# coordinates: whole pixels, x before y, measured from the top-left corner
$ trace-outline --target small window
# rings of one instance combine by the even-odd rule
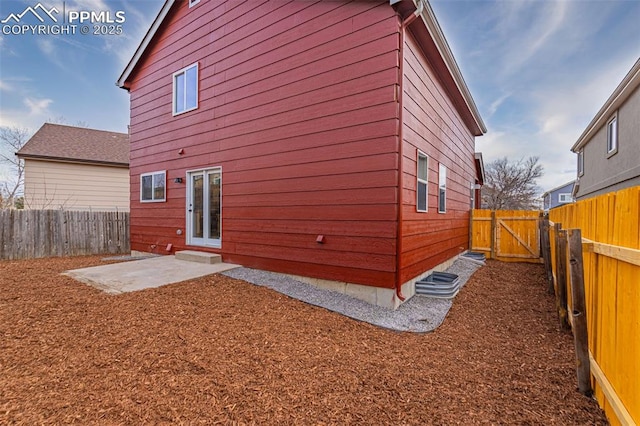
[[[141,174],[140,179],[140,202],[162,202],[166,200],[165,182],[166,180],[166,171],[160,171],[156,172]]]
[[[617,117],[616,113],[609,121],[607,125],[607,154],[612,155],[617,152],[618,142]]]
[[[581,176],[584,174],[584,152],[585,151],[581,150],[578,152],[577,159],[577,163],[578,161],[577,167],[578,171],[578,175]]]
[[[195,63],[173,74],[173,115],[176,115],[197,109],[198,105],[198,63]]]
[[[422,152],[418,151],[417,172],[417,199],[416,206],[418,212],[427,212],[428,210],[428,156]]]
[[[570,193],[562,193],[558,195],[558,202],[561,203],[568,203],[572,202],[572,197]]]
[[[439,192],[438,213],[446,213],[446,184],[447,168],[443,164],[439,164]]]
[[[189,0],[189,8],[193,7],[194,6],[200,2],[200,0]]]

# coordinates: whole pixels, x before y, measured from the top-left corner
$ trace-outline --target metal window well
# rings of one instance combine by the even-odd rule
[[[460,280],[457,274],[443,272],[434,272],[422,280],[420,280],[415,283],[415,294],[436,298],[450,299],[456,296],[460,288]]]
[[[462,257],[477,261],[484,262],[486,261],[486,255],[483,253],[469,251],[463,254],[462,253]]]

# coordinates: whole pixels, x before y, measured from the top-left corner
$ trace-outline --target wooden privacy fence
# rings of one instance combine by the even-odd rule
[[[102,212],[80,211],[50,210],[0,210],[0,259],[13,259],[96,254],[118,254],[130,252],[129,229],[129,212]]]
[[[540,246],[540,211],[502,210],[495,211],[489,210],[473,210],[471,221],[471,247],[473,251],[483,252],[488,258],[497,259],[503,261],[530,262],[539,263],[541,255]]]
[[[594,394],[612,424],[640,425],[640,187],[635,187],[581,201],[576,203],[553,209],[549,212],[550,226],[551,264],[560,320],[563,325],[571,318],[574,305],[569,271],[571,267],[566,250],[567,229],[580,229],[582,238],[585,303],[589,356]]]

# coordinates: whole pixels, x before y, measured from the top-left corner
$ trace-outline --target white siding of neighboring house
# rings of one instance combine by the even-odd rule
[[[24,186],[25,204],[25,209],[54,209],[108,211],[129,211],[129,169],[124,167],[117,167],[25,159],[25,182]]]

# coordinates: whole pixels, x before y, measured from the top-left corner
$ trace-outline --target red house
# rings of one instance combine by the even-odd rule
[[[166,0],[159,14],[118,81],[118,86],[131,92],[131,246],[134,251],[165,253],[186,249],[220,253],[224,261],[291,274],[383,306],[394,307],[414,294],[414,281],[435,268],[443,268],[468,247],[469,217],[475,183],[481,179],[474,150],[474,137],[487,132],[429,4],[424,0],[358,1],[306,1]]]

